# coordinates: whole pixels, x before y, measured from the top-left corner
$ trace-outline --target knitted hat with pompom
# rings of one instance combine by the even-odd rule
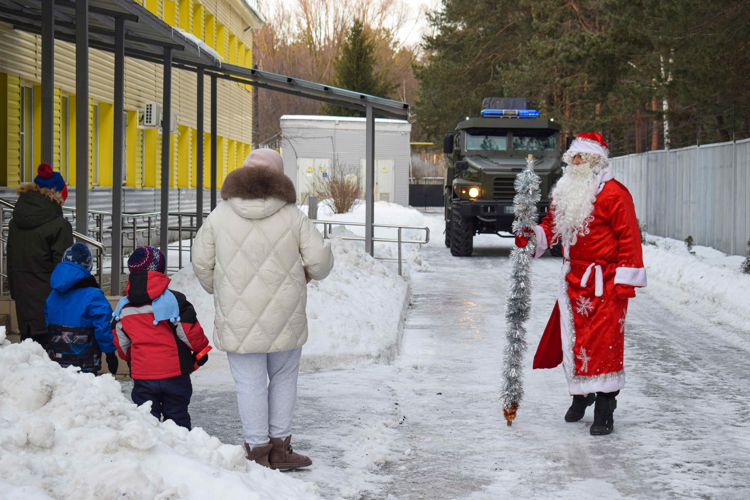
[[[92,255],[88,247],[84,244],[79,242],[74,244],[65,251],[63,257],[62,261],[69,261],[78,264],[91,271],[92,267]]]
[[[38,174],[34,179],[34,183],[41,188],[51,189],[59,193],[62,197],[64,202],[67,198],[68,194],[67,186],[63,178],[59,172],[54,172],[51,166],[46,163],[41,163],[38,168]]]
[[[164,273],[166,269],[166,261],[163,254],[160,249],[152,246],[144,246],[136,249],[131,255],[128,260],[128,268],[130,272],[139,271],[157,271],[161,273]]]

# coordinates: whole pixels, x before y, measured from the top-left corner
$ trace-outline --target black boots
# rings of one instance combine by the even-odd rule
[[[565,416],[565,422],[577,422],[583,418],[587,407],[591,406],[596,401],[596,394],[592,393],[585,396],[581,395],[577,395],[573,396],[573,401]]]
[[[611,393],[598,392],[596,396],[596,401],[594,415],[594,421],[590,428],[590,435],[605,435],[610,434],[613,430],[613,413],[617,406],[616,397],[619,393],[619,390]]]

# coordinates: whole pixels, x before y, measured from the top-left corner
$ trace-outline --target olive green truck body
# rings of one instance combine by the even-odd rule
[[[515,194],[514,183],[516,176],[525,166],[527,155],[534,155],[535,170],[541,179],[542,200],[539,205],[540,216],[544,216],[549,206],[549,194],[555,183],[562,175],[560,126],[553,121],[543,118],[489,117],[477,117],[460,122],[453,133],[445,135],[444,150],[447,163],[444,184],[446,235],[446,244],[455,256],[469,256],[473,250],[473,236],[477,234],[497,234],[501,236],[511,236],[514,217],[513,199]],[[520,101],[517,99],[494,99],[498,101]]]

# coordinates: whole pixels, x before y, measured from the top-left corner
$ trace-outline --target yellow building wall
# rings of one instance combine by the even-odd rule
[[[20,180],[20,108],[21,84],[33,89],[33,130],[34,160],[38,165],[41,156],[41,39],[37,35],[15,30],[8,25],[0,24],[0,76],[0,101],[0,183],[14,188]],[[204,39],[230,62],[252,67],[252,31],[244,31],[248,23],[228,0],[135,0],[169,24],[191,32]],[[163,68],[159,65],[136,60],[128,57],[126,61],[125,108],[128,113],[126,139],[126,185],[135,187],[160,186],[160,135],[152,130],[144,138],[137,126],[137,110],[142,110],[147,101],[161,102]],[[93,187],[96,159],[99,164],[99,186],[112,186],[112,125],[114,121],[112,101],[113,73],[113,55],[90,48],[89,157],[89,188]],[[226,174],[242,163],[246,146],[252,139],[252,95],[249,87],[221,80],[219,86],[219,185]],[[53,169],[62,170],[62,148],[63,130],[62,95],[69,98],[68,125],[69,185],[76,186],[76,148],[75,46],[57,39],[55,49],[55,75],[54,148]],[[183,161],[185,144],[180,149],[180,140],[174,141],[174,185],[186,186],[195,184],[197,176],[193,152],[197,147],[196,77],[194,73],[175,69],[173,73],[173,108],[178,114],[178,125],[189,132],[188,164]],[[100,109],[98,158],[95,157],[93,102],[97,103]],[[205,170],[210,173],[210,147],[205,147]],[[147,172],[142,168],[141,153],[144,147],[147,151],[146,160]],[[210,114],[205,112],[204,130],[210,130]],[[206,103],[210,94],[210,79],[205,79]],[[180,174],[180,167],[188,172],[184,180]],[[234,154],[229,150],[230,140],[234,145]],[[210,176],[205,174],[206,184],[210,183]]]
[[[178,3],[173,0],[161,0],[163,3],[164,14],[163,19],[165,22],[171,26],[177,26],[179,20]]]
[[[215,16],[204,11],[204,40],[206,44],[215,49],[216,49],[216,29]]]
[[[205,40],[204,9],[202,5],[196,2],[193,7],[192,33],[196,36],[202,40]]]
[[[69,178],[65,180],[69,186],[76,186],[76,164],[77,159],[76,155],[77,147],[77,140],[76,119],[77,113],[76,104],[77,100],[75,95],[69,93],[69,160]]]
[[[227,35],[225,26],[222,23],[216,22],[216,49],[225,62],[227,60]]]
[[[89,190],[93,187],[95,177],[94,173],[96,166],[96,148],[94,130],[95,132],[94,103],[93,98],[89,98],[89,104],[88,108],[89,112],[89,129],[90,133],[89,148]]]
[[[191,138],[191,158],[189,182],[190,187],[197,187],[198,165],[198,133],[197,129],[190,128]]]
[[[178,187],[178,150],[179,136],[176,134],[170,134],[170,148],[169,171],[170,178],[169,179],[169,187],[175,188]]]
[[[145,0],[145,4],[143,4],[150,12],[157,16],[161,17],[159,11],[161,0]]]
[[[110,104],[100,102],[98,105],[99,111],[99,166],[98,185],[104,187],[112,187],[113,158],[114,106]]]
[[[137,111],[127,111],[126,151],[126,186],[139,188],[143,187],[142,170],[142,131],[137,128],[138,124],[138,115]]]
[[[62,109],[61,90],[58,88],[54,88],[53,113],[53,166],[54,171],[62,172],[62,156],[61,152],[62,134]]]
[[[37,174],[37,168],[41,161],[41,86],[36,84],[33,88],[33,153],[34,163],[32,166],[31,178],[33,179]]]
[[[244,67],[245,65],[245,59],[246,49],[244,43],[238,41],[237,46],[237,60],[236,64]]]
[[[229,63],[233,64],[237,64],[237,37],[231,33],[228,38],[228,59]]]
[[[186,188],[192,187],[193,143],[192,144],[193,132],[189,127],[183,126],[178,126],[179,133],[178,150],[178,172],[177,187]]]
[[[145,129],[145,160],[144,187],[159,187],[161,163],[156,161],[161,158],[160,147],[160,135],[157,129]]]
[[[222,137],[218,137],[217,140],[217,187],[221,188],[226,172],[227,144],[228,141]],[[209,174],[210,172],[210,160],[209,162]]]
[[[136,137],[136,154],[137,160],[136,167],[136,183],[135,187],[140,188],[144,187],[144,150],[145,146],[144,142],[145,138],[145,135],[142,130],[137,130]]]
[[[237,145],[236,141],[232,140],[227,140],[227,174],[233,171],[236,167],[236,157]]]
[[[8,75],[4,73],[0,73],[0,150],[6,154],[0,154],[0,183],[7,183],[8,158],[10,155],[8,148],[8,123],[10,118],[8,114],[8,106],[9,102],[8,93]]]
[[[21,127],[21,94],[20,77],[8,74],[7,77],[7,129],[6,156],[7,160],[6,185],[10,187],[16,187],[20,183],[21,139],[20,135]]]
[[[179,28],[184,30],[187,32],[192,33],[193,11],[193,4],[192,0],[179,0]]]
[[[211,187],[210,171],[211,165],[211,137],[210,133],[204,133],[204,188],[207,189]]]

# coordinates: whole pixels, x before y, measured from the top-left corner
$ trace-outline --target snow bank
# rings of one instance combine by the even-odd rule
[[[109,375],[98,377],[77,372],[72,366],[65,370],[50,360],[40,345],[28,340],[20,344],[0,346],[0,498],[107,499],[121,498],[178,499],[222,499],[231,498],[254,499],[318,499],[314,486],[246,461],[242,447],[223,444],[200,428],[189,431],[170,422],[160,423],[150,415],[148,405],[138,407],[126,399],[118,382]]]
[[[417,210],[388,202],[380,201],[375,203],[374,210],[375,224],[423,227],[427,225],[423,214]],[[348,213],[344,214],[335,214],[327,205],[319,204],[318,213],[318,220],[365,223],[365,205],[361,204]],[[402,256],[411,270],[418,271],[424,271],[429,270],[429,266],[421,258],[421,245],[415,244],[403,244],[402,249]],[[385,258],[397,258],[397,243],[375,242],[374,251],[376,257]],[[425,231],[408,229],[402,231],[402,240],[424,241]],[[374,228],[374,234],[375,238],[397,239],[397,229],[387,228]],[[362,226],[346,226],[346,229],[358,236],[364,236],[366,229]],[[304,213],[308,213],[308,206],[299,207]],[[389,266],[395,268],[395,264]]]
[[[746,332],[750,330],[750,305],[747,300],[750,295],[750,275],[741,273],[740,266],[744,258],[740,256],[728,255],[709,247],[693,246],[694,255],[689,253],[684,242],[673,239],[647,235],[648,244],[644,245],[644,260],[647,270],[650,290],[655,297],[665,300],[675,300],[684,305],[690,306],[691,310],[716,322],[726,323]],[[750,351],[750,337],[745,339],[735,339]]]
[[[334,238],[331,242],[335,263],[333,270],[325,280],[311,282],[308,286],[307,312],[309,329],[308,341],[303,348],[301,367],[302,371],[343,368],[392,360],[397,353],[404,319],[409,301],[408,285],[401,277],[366,253],[360,243]],[[173,276],[170,288],[182,292],[195,307],[199,319],[213,346],[214,297],[206,293],[199,284],[190,265]],[[198,377],[206,377],[226,363],[224,354],[214,350],[206,366],[197,372]],[[340,228],[334,228],[334,235],[350,234]]]

